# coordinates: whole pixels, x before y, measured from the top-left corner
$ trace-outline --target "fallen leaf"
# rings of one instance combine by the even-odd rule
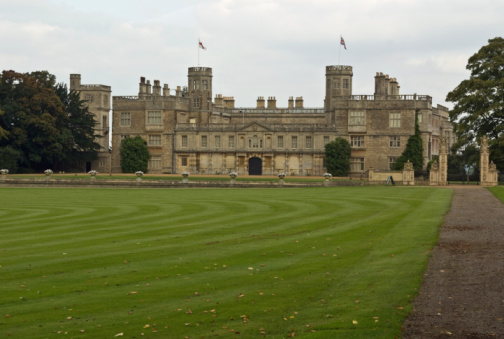
[[[114,336],[116,337],[122,336],[125,334],[123,333],[119,333]]]
[[[353,319],[352,324],[356,325],[357,323],[358,325],[358,321],[354,320]]]

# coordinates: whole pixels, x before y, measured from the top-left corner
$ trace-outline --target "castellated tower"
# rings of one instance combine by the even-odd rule
[[[353,71],[351,66],[337,65],[339,66],[326,66],[326,85],[325,108],[326,112],[334,110],[335,106],[335,102],[339,97],[352,95],[352,83]]]
[[[188,85],[187,94],[191,101],[190,104],[190,109],[196,111],[211,111],[212,107],[212,68],[206,67],[190,67],[188,70]]]

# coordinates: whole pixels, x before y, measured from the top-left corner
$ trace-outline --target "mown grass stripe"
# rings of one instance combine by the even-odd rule
[[[393,337],[398,335],[403,318],[420,282],[430,248],[436,240],[438,228],[449,205],[451,192],[446,189],[373,188],[323,188],[278,190],[256,189],[197,190],[11,189],[0,189],[0,214],[7,217],[1,225],[0,252],[0,313],[6,315],[0,330],[19,337],[42,338],[58,336],[58,331],[83,338],[110,337],[121,332],[127,337],[173,337],[228,336],[238,331],[242,337],[257,337],[262,327],[269,338],[283,338],[295,331],[297,337]]]

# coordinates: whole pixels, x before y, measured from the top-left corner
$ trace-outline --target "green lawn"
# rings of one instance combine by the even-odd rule
[[[504,203],[504,187],[502,186],[497,186],[493,187],[489,187],[488,190]]]
[[[0,188],[0,333],[17,338],[170,338],[252,337],[283,338],[290,336],[316,338],[393,338],[400,335],[400,327],[420,284],[430,251],[438,238],[438,229],[451,201],[452,191],[447,189],[384,187],[324,187],[297,189],[58,189]]]

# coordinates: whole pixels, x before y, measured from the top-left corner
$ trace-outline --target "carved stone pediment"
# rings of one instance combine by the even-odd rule
[[[271,132],[271,129],[268,127],[262,124],[255,122],[243,126],[240,130],[240,131],[247,132]]]

